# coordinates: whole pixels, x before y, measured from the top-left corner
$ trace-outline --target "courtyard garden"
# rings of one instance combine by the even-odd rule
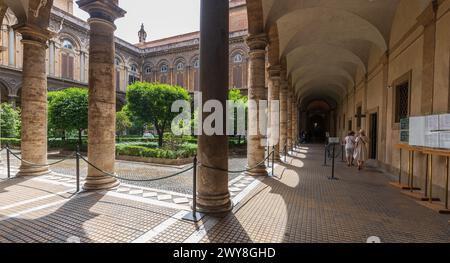
[[[126,103],[121,110],[116,113],[116,155],[118,159],[154,162],[158,162],[157,159],[168,160],[188,160],[195,156],[197,151],[197,137],[190,135],[175,135],[172,131],[171,122],[179,113],[171,112],[171,106],[176,100],[192,101],[191,95],[181,87],[158,83],[136,82],[128,87],[126,98]],[[48,145],[49,151],[58,151],[62,154],[72,152],[78,149],[86,154],[88,147],[88,90],[80,88],[70,88],[59,91],[48,92]],[[1,120],[0,125],[2,146],[8,145],[15,148],[20,148],[20,132],[21,128],[20,115],[20,108],[15,108],[6,102],[0,105]],[[229,136],[229,143],[231,151],[245,151],[246,142],[244,136]],[[242,95],[238,89],[229,89],[229,100],[246,103],[248,98]],[[192,113],[191,122],[195,123],[198,113]],[[184,126],[180,122],[180,129]]]

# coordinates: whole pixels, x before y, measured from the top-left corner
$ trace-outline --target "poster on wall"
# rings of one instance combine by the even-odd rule
[[[441,130],[445,130],[450,132],[450,114],[442,114],[444,115],[439,115],[439,129]]]
[[[439,121],[440,119],[438,115],[430,115],[425,117],[426,123],[426,132],[434,132],[439,131]]]
[[[419,116],[421,117],[411,117],[409,123],[409,145],[414,146],[424,146],[425,144],[425,140],[426,120],[424,116]]]
[[[426,132],[425,137],[425,143],[423,146],[431,148],[439,148],[440,144],[439,140],[440,138],[440,133],[438,132]]]
[[[448,149],[450,149],[450,131],[439,132],[439,148]]]

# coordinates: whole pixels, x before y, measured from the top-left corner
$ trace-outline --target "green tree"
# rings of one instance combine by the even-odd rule
[[[19,137],[20,131],[20,111],[15,109],[14,108],[11,104],[7,103],[4,103],[0,105],[0,121],[1,137],[4,138],[14,138]]]
[[[116,113],[116,127],[117,135],[120,142],[120,135],[126,132],[127,130],[128,129],[132,127],[132,124],[130,120],[126,111],[127,110],[122,109],[121,111]]]
[[[136,117],[146,124],[153,124],[158,134],[158,141],[159,147],[163,147],[163,135],[166,128],[170,126],[172,121],[179,113],[175,113],[171,112],[172,103],[178,100],[184,100],[189,101],[190,97],[187,91],[180,87],[165,84],[141,82],[136,82],[128,87],[127,94],[128,110]]]
[[[82,132],[88,128],[88,90],[81,88],[70,88],[62,91],[53,92],[49,92],[49,126],[53,129],[59,130],[64,132],[77,131],[79,144],[81,147],[82,143]]]
[[[248,106],[248,97],[241,94],[241,90],[234,88],[230,89],[229,88],[228,99],[228,100],[233,102],[236,104],[243,105],[245,108],[246,116],[247,116]],[[234,134],[236,135],[238,132],[238,121],[237,112],[239,112],[235,109],[233,114],[234,115],[230,117],[230,121],[234,122]],[[238,144],[240,144],[242,135],[238,135]],[[247,128],[247,117],[245,119],[245,128]]]

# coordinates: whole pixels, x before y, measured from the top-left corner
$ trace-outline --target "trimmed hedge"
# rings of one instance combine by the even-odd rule
[[[16,147],[20,147],[21,145],[21,139],[15,138],[0,138],[0,143],[2,147],[7,145]]]
[[[122,144],[116,146],[116,155],[133,156],[154,158],[173,159],[187,158],[195,156],[197,150],[197,146],[190,144],[186,144],[180,147],[180,149],[174,151],[172,150],[156,148],[149,148],[144,146],[134,145],[126,145]]]

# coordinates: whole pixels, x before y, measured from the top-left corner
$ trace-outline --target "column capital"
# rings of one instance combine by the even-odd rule
[[[18,24],[12,27],[15,30],[22,35],[22,42],[44,46],[46,46],[47,41],[52,38],[55,34],[55,33],[47,29],[44,29],[38,26],[31,24],[23,23],[25,24]]]
[[[124,17],[127,12],[118,6],[118,0],[78,0],[77,3],[80,9],[84,10],[90,15],[90,19],[104,21],[108,22],[114,25],[114,21],[118,18]]]
[[[269,78],[272,80],[280,80],[281,78],[281,66],[279,65],[273,65],[268,68]]]
[[[246,40],[246,42],[250,49],[250,52],[254,51],[263,50],[265,51],[266,47],[268,44],[268,39],[266,34],[259,34],[257,35],[249,35]]]

